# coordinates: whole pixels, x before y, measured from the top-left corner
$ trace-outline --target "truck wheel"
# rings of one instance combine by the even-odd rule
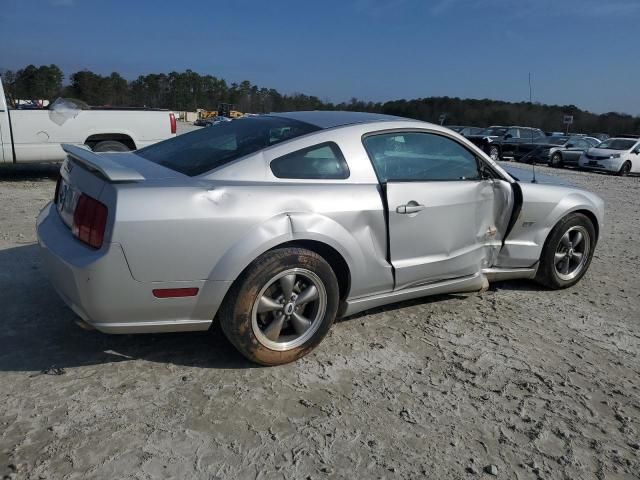
[[[315,252],[299,248],[284,248],[268,252],[254,261],[236,281],[226,296],[219,314],[220,323],[225,334],[234,346],[248,359],[263,365],[277,365],[295,361],[313,350],[327,334],[335,319],[338,307],[339,291],[337,279],[329,264]]]
[[[499,147],[493,146],[489,149],[489,155],[492,160],[496,161],[500,160],[500,152],[498,148]]]
[[[124,152],[131,151],[129,147],[123,143],[118,141],[108,140],[106,141],[102,141],[95,144],[92,149],[95,152]]]
[[[536,278],[537,282],[552,289],[561,289],[569,287],[578,282],[586,272],[591,262],[596,242],[595,228],[590,219],[581,213],[572,213],[563,218],[552,230],[543,248]]]

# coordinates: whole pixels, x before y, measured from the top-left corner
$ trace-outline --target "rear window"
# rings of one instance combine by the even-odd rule
[[[136,151],[141,157],[186,175],[193,176],[207,172],[240,158],[281,142],[319,130],[319,127],[292,119],[268,116],[260,116],[238,119],[228,122],[221,123],[173,138]]]

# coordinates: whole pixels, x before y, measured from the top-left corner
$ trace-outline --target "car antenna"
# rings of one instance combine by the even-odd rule
[[[533,177],[531,183],[537,183],[536,177],[535,166],[535,156],[532,155],[532,175]],[[529,72],[529,78],[528,76],[529,84],[529,101],[531,107],[532,105],[532,91],[531,72]],[[531,129],[531,137],[532,149],[533,147],[533,140],[534,136],[533,129]]]

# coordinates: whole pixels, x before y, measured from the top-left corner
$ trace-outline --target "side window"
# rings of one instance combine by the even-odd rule
[[[349,169],[342,153],[337,144],[330,142],[321,144],[310,147],[282,156],[271,161],[270,166],[273,173],[277,178],[302,179],[345,179],[349,177]]]
[[[520,130],[516,128],[511,128],[506,131],[505,136],[510,136],[510,137],[515,139],[520,138]]]
[[[426,133],[408,132],[371,135],[364,138],[363,143],[371,159],[379,179],[383,183],[390,181],[435,181],[474,180],[480,178],[476,156],[460,144],[453,140],[441,135]]]

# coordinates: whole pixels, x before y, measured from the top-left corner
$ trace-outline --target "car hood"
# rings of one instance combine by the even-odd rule
[[[522,168],[509,165],[505,165],[504,163],[500,165],[506,172],[520,183],[531,183],[534,177],[532,168]],[[568,187],[573,187],[573,184],[563,178],[556,175],[551,175],[538,172],[535,173],[536,184],[553,185]]]
[[[603,149],[602,149],[595,147],[588,150],[588,153],[594,155],[605,157],[610,157],[611,155],[618,154],[623,154],[628,152],[625,150]]]

